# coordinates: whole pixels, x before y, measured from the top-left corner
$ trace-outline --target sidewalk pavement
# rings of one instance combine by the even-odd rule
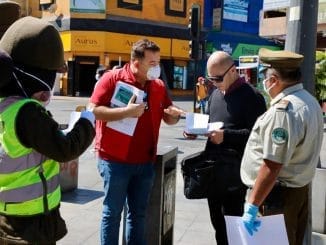
[[[68,229],[68,234],[56,244],[60,245],[89,245],[100,244],[99,239],[100,224],[102,208],[103,194],[102,181],[97,171],[95,157],[92,146],[79,158],[78,181],[78,188],[73,191],[64,193],[61,205],[61,213],[66,222]],[[189,200],[184,197],[183,192],[183,181],[179,164],[183,157],[190,154],[203,149],[206,140],[204,136],[194,140],[185,140],[182,134],[185,122],[185,119],[181,119],[177,125],[169,126],[162,123],[159,142],[159,147],[170,146],[178,147],[176,178],[176,193],[174,231],[174,244],[179,245],[211,245],[216,244],[213,229],[210,223],[208,208],[206,200]],[[70,112],[78,105],[83,105],[87,103],[87,98],[80,98],[55,96],[48,107],[55,119],[60,123],[67,124]],[[188,111],[192,111],[192,101],[179,101],[175,104]],[[122,232],[122,224],[120,229]]]
[[[79,158],[78,181],[78,188],[73,191],[64,193],[61,205],[61,213],[66,222],[68,229],[68,234],[56,244],[60,245],[89,245],[100,244],[99,239],[100,224],[103,198],[103,192],[102,181],[97,171],[95,157],[92,146]],[[185,119],[181,119],[177,125],[169,126],[162,123],[159,141],[159,147],[171,146],[178,147],[176,179],[176,193],[174,231],[174,237],[173,241],[175,245],[212,245],[216,244],[212,227],[210,221],[207,203],[206,199],[200,200],[189,200],[184,197],[183,192],[183,182],[180,167],[180,162],[185,156],[203,149],[206,141],[206,137],[200,137],[195,140],[185,140],[182,135],[183,130],[185,123]],[[70,112],[78,105],[85,105],[89,98],[71,97],[55,96],[48,107],[56,120],[60,123],[67,124]],[[322,235],[318,234],[313,236],[312,245],[326,245],[326,235]],[[189,101],[175,101],[177,105],[187,111],[192,111],[193,102]],[[326,162],[326,139],[324,139],[323,149],[321,155],[321,160]]]

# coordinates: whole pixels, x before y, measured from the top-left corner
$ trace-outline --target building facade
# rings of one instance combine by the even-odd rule
[[[92,92],[95,82],[95,71],[100,64],[110,68],[116,65],[122,65],[130,60],[130,51],[133,43],[142,38],[147,38],[156,42],[161,48],[162,79],[166,82],[171,90],[192,90],[193,84],[187,75],[189,59],[189,50],[188,9],[194,1],[178,0],[161,1],[129,0],[100,0],[96,1],[74,0],[58,0],[54,1],[41,1],[42,17],[53,23],[60,32],[64,46],[65,56],[68,66],[68,74],[62,79],[61,94],[74,96],[83,95],[88,96]],[[196,1],[197,4],[203,5],[203,1]]]
[[[47,20],[54,24],[59,31],[63,42],[68,71],[63,77],[59,77],[56,86],[56,92],[63,95],[80,96],[90,96],[95,83],[95,73],[98,66],[103,65],[109,69],[116,65],[122,65],[129,61],[131,48],[134,42],[142,38],[147,38],[156,42],[161,48],[162,78],[167,84],[172,93],[179,91],[192,91],[197,76],[205,75],[206,61],[212,51],[223,50],[231,54],[237,65],[240,56],[257,54],[260,47],[279,48],[275,43],[259,37],[259,14],[263,4],[262,0],[176,0],[153,1],[137,0],[41,0],[37,1],[27,0],[15,0],[22,6],[22,15],[30,15]],[[201,31],[199,36],[203,51],[200,60],[193,60],[189,58],[189,41],[191,37],[188,27],[189,21],[189,10],[193,4],[199,4],[201,13],[200,20]]]

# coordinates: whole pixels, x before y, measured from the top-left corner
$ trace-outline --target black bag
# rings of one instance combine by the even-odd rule
[[[181,163],[181,168],[184,181],[184,194],[187,199],[201,199],[206,198],[217,193],[221,193],[229,189],[234,189],[243,186],[240,177],[240,169],[241,159],[236,151],[232,150],[225,150],[212,154],[208,154],[204,151],[195,153],[184,158]]]
[[[214,184],[215,178],[215,173],[214,168],[215,162],[207,159],[207,158],[204,152],[198,152],[184,158],[181,163],[181,168],[184,181],[184,194],[186,198],[191,199],[198,199],[207,198],[209,194],[209,186]]]

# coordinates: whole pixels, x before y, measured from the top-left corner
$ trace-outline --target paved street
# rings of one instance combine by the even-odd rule
[[[68,227],[68,233],[63,239],[58,242],[59,245],[68,245],[85,244],[90,245],[99,244],[100,215],[101,216],[103,194],[102,189],[102,182],[97,172],[95,156],[91,146],[79,159],[78,180],[78,190],[64,193],[61,207],[61,211]],[[183,194],[183,182],[180,170],[180,162],[184,156],[203,149],[205,142],[205,137],[200,137],[195,140],[185,140],[182,135],[185,120],[181,119],[177,125],[173,126],[168,126],[162,123],[159,144],[159,148],[163,148],[169,146],[178,147],[176,182],[176,194],[175,211],[174,234],[174,244],[179,245],[211,245],[215,244],[214,234],[210,222],[206,200],[186,200]],[[70,112],[78,105],[86,105],[88,98],[54,96],[48,108],[59,123],[67,124]],[[192,111],[192,102],[188,101],[175,101],[177,105],[187,111]],[[313,245],[326,245],[326,235],[313,241]],[[325,151],[325,147],[322,153],[322,162],[326,162]]]

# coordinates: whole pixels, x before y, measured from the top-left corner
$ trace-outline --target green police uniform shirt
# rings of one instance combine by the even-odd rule
[[[259,170],[262,164],[264,159],[279,163],[283,165],[278,177],[279,181],[289,187],[300,187],[309,183],[313,178],[318,161],[320,152],[323,134],[323,121],[321,108],[315,98],[303,89],[303,85],[300,83],[287,88],[277,95],[271,102],[271,106],[268,111],[258,118],[249,137],[245,150],[241,165],[241,176],[243,183],[250,187],[254,185]]]

